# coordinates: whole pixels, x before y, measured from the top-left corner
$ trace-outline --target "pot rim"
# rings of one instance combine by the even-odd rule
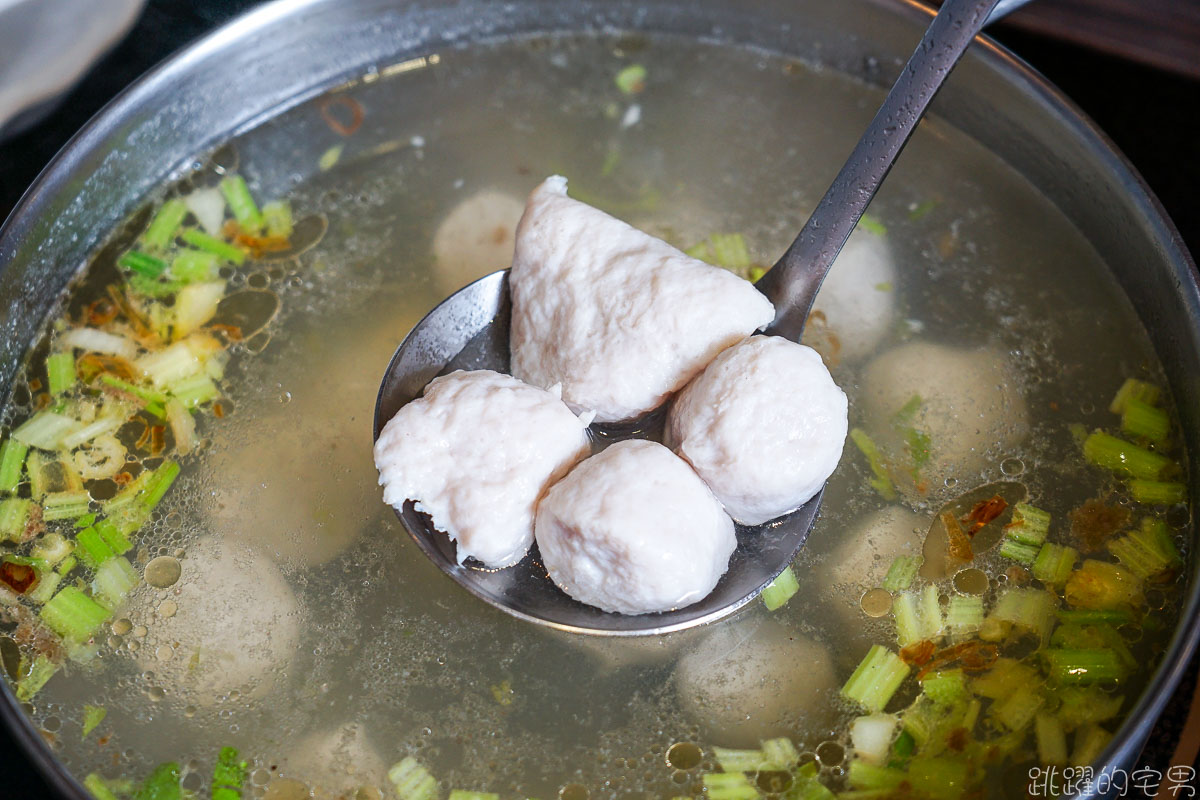
[[[238,42],[252,38],[258,30],[329,0],[272,0],[231,19],[162,61],[115,95],[59,150],[21,197],[0,228],[0,270],[14,256],[16,242],[28,234],[52,198],[62,192],[79,165],[157,86],[175,81],[206,60]],[[1147,183],[1106,134],[1062,92],[1024,60],[984,33],[978,36],[967,58],[975,59],[1045,107],[1116,178],[1131,200],[1140,208],[1174,269],[1179,291],[1185,295],[1196,319],[1200,319],[1200,287],[1195,263],[1172,221]],[[1187,599],[1180,613],[1180,622],[1157,669],[1098,760],[1102,772],[1130,763],[1141,748],[1200,646],[1200,559],[1191,552],[1192,571]],[[93,800],[81,782],[59,762],[47,742],[37,733],[5,680],[0,682],[0,718],[44,778],[66,800]],[[925,27],[935,11],[917,0],[865,0]],[[311,86],[226,134],[234,135],[262,123],[330,85]],[[1099,795],[1092,783],[1079,797],[1088,798]],[[414,52],[421,44],[414,43],[401,52]]]

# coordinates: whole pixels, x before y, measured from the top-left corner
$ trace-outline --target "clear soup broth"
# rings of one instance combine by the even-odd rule
[[[28,701],[28,713],[75,776],[98,775],[120,797],[164,762],[178,762],[183,786],[207,797],[219,748],[234,747],[248,764],[243,797],[394,797],[387,768],[410,756],[449,789],[549,798],[698,796],[723,763],[714,747],[757,748],[760,741],[786,736],[799,756],[789,767],[745,770],[755,793],[780,797],[814,777],[835,792],[858,786],[849,724],[865,710],[838,693],[873,644],[901,651],[883,580],[896,555],[917,555],[941,508],[979,486],[998,484],[954,512],[999,492],[1009,507],[986,534],[997,542],[1021,499],[1051,514],[1049,541],[1082,550],[1069,513],[1095,498],[1130,531],[1144,518],[1164,521],[1175,544],[1191,523],[1185,506],[1136,503],[1124,479],[1086,462],[1077,438],[1096,428],[1122,435],[1108,403],[1127,377],[1166,386],[1144,330],[1096,252],[1053,206],[995,156],[934,117],[923,122],[860,228],[862,271],[849,292],[869,295],[870,336],[840,326],[833,307],[811,330],[851,403],[851,421],[883,449],[892,498],[852,442],[827,488],[819,520],[795,565],[800,590],[774,612],[760,604],[710,627],[665,637],[614,642],[557,634],[511,619],[473,599],[428,563],[378,495],[370,428],[379,379],[396,345],[429,308],[470,279],[506,267],[515,215],[529,190],[549,173],[569,176],[572,195],[711,260],[713,234],[741,233],[751,258],[731,265],[745,274],[782,253],[874,112],[882,94],[841,75],[766,52],[674,38],[554,37],[455,48],[372,74],[266,122],[195,165],[164,197],[182,196],[236,171],[259,200],[287,199],[298,222],[290,252],[261,254],[221,273],[245,306],[225,313],[239,326],[219,390],[195,415],[200,444],[192,454],[152,453],[156,442],[122,428],[131,464],[177,459],[183,470],[126,555],[141,580]],[[1113,624],[1138,666],[1097,686],[1120,710],[1063,731],[1072,750],[1112,733],[1150,675],[1176,619],[1178,584],[1166,573],[1145,582],[1143,601]],[[1029,768],[1043,761],[1033,718],[1006,725],[994,699],[970,689],[979,704],[973,726],[935,755],[969,764],[972,792],[1022,797]],[[45,356],[127,270],[116,263],[150,221],[149,209],[115,235],[66,296],[3,411],[9,434],[46,401]],[[981,597],[988,616],[1011,587],[1039,588],[1028,564],[978,544],[972,563],[917,577],[910,592],[933,584],[947,613],[956,597]],[[1047,685],[1035,710],[1060,717],[1063,700],[1038,651],[1048,648],[1009,620],[990,630],[940,634],[936,653],[973,641],[1034,670]],[[33,651],[9,605],[0,649],[10,681],[26,679]],[[923,690],[914,675],[932,662],[910,653],[912,673],[884,708],[898,719]],[[93,514],[120,488],[111,480],[88,482]],[[457,205],[483,193],[455,228],[438,230]],[[60,584],[90,586],[92,571],[83,563]],[[1115,560],[1102,544],[1073,563]],[[968,686],[997,669],[991,662],[963,674]],[[4,554],[28,554],[31,542],[7,541]],[[1152,447],[1183,464],[1179,443]],[[73,536],[71,519],[45,525]],[[32,496],[24,478],[12,496]]]

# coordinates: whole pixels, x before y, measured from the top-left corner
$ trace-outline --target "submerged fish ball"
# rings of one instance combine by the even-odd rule
[[[882,584],[893,561],[899,556],[921,556],[924,538],[930,523],[929,518],[912,512],[900,506],[891,506],[875,511],[855,521],[848,531],[840,533],[842,541],[831,555],[827,563],[817,570],[827,593],[849,624],[866,622],[859,602],[863,593]]]
[[[895,315],[895,284],[897,272],[886,237],[858,227],[837,257],[835,266],[825,278],[815,299],[812,315],[803,340],[818,351],[829,364],[857,360],[871,354],[893,326]]]
[[[510,281],[512,300],[511,350],[513,375],[536,386],[562,385],[563,399],[576,410],[595,411],[597,421],[608,422],[635,418],[658,407],[724,349],[772,320],[772,304],[745,279],[692,258],[662,241],[566,195],[566,179],[554,175],[532,192],[519,227]]]
[[[847,432],[847,397],[834,382],[816,350],[779,337],[753,335],[723,352],[683,391],[673,405],[668,418],[668,440],[678,454],[690,463],[735,520],[745,524],[760,524],[797,508],[816,494],[839,462]]]
[[[433,238],[432,247],[435,260],[435,273],[438,286],[446,294],[450,294],[484,275],[509,267],[513,256],[515,229],[524,209],[521,199],[493,189],[484,189],[463,200],[451,210],[438,226]]]
[[[628,614],[639,614],[685,607],[708,595],[726,569],[736,543],[733,523],[694,471],[662,445],[645,440],[627,440],[616,444],[584,462],[548,491],[537,512],[536,536],[545,567],[553,580],[571,597],[604,610]]]
[[[532,544],[535,506],[544,491],[591,451],[585,424],[555,395],[494,371],[458,371],[430,382],[423,396],[407,404],[385,425],[374,448],[374,456],[386,502],[399,510],[406,500],[414,500],[416,509],[429,514],[435,526],[456,542],[459,562],[472,556],[490,567],[505,567],[519,562]]]
[[[832,705],[828,700],[836,682],[834,667],[827,648],[767,618],[742,616],[719,625],[714,632],[678,661],[673,682],[682,710],[702,728],[706,738],[714,744],[729,747],[755,747],[766,738],[794,735],[799,730],[814,732],[831,721]]]
[[[386,765],[359,723],[347,723],[332,729],[317,731],[304,738],[289,751],[281,765],[286,775],[303,780],[312,797],[318,800],[334,800],[338,798],[357,797],[358,790],[371,787],[386,785]]]

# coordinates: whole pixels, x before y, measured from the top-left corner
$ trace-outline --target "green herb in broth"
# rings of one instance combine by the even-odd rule
[[[4,543],[8,551],[45,562],[42,586],[94,594],[89,557],[101,567],[124,560],[141,574],[153,558],[179,559],[180,583],[161,589],[146,582],[55,675],[53,640],[26,641],[13,679],[43,725],[49,718],[85,719],[87,705],[108,709],[103,725],[84,741],[80,725],[59,727],[58,753],[98,796],[138,792],[157,764],[183,764],[174,786],[269,796],[294,780],[318,797],[353,796],[354,789],[395,791],[402,800],[494,793],[502,797],[971,797],[985,785],[990,796],[1020,796],[1030,767],[1096,756],[1134,700],[1169,632],[1177,602],[1176,475],[1129,480],[1088,465],[1066,425],[1127,437],[1126,445],[1185,463],[1170,434],[1163,445],[1122,430],[1103,407],[1110,391],[1127,373],[1148,385],[1162,383],[1146,339],[1101,262],[1060,215],[991,155],[932,120],[918,133],[871,212],[880,225],[871,236],[902,268],[887,282],[890,318],[872,356],[911,339],[995,346],[1011,356],[1009,375],[1029,409],[1038,409],[1031,437],[924,486],[911,474],[918,455],[939,445],[937,430],[902,419],[917,437],[894,429],[908,392],[877,419],[859,419],[861,442],[870,443],[871,464],[850,448],[826,491],[822,519],[794,567],[786,604],[758,606],[713,629],[641,642],[600,642],[546,634],[454,594],[377,500],[369,457],[369,418],[380,372],[395,343],[450,286],[428,251],[438,220],[473,193],[488,190],[516,201],[542,176],[560,169],[624,212],[631,222],[685,244],[702,242],[712,258],[719,241],[736,257],[727,266],[755,270],[753,255],[781,252],[797,221],[776,209],[805,206],[826,183],[841,142],[853,141],[870,91],[829,72],[808,71],[771,53],[655,38],[636,52],[649,78],[636,96],[624,95],[614,77],[630,63],[613,39],[539,39],[443,53],[436,66],[352,87],[339,95],[365,108],[365,122],[351,137],[329,128],[317,101],[283,114],[237,141],[241,170],[263,197],[285,196],[330,221],[323,246],[304,254],[269,249],[280,244],[197,226],[168,199],[95,263],[66,308],[78,316],[107,298],[119,314],[140,306],[107,296],[114,264],[128,250],[167,265],[153,277],[134,272],[147,294],[223,279],[239,294],[252,276],[284,301],[253,348],[218,332],[221,349],[206,356],[217,374],[175,377],[180,348],[152,367],[161,385],[112,372],[112,355],[79,365],[79,380],[61,398],[100,382],[159,430],[164,450],[190,440],[192,452],[153,511],[125,494],[127,513],[150,518],[125,544],[107,528],[115,484],[97,492],[78,528],[70,518],[30,544]],[[928,528],[936,510],[972,487],[1003,478],[1027,483],[1031,503],[1051,515],[1047,536],[1030,565],[999,555],[998,548],[972,547],[972,563],[988,585],[974,594],[911,574],[915,554],[891,551],[884,533],[866,530],[881,575],[825,584],[838,549],[862,518],[879,509],[904,509]],[[262,672],[246,683],[233,675],[210,689],[187,681],[207,669],[206,653],[171,623],[227,591],[218,571],[204,573],[203,597],[178,593],[194,583],[210,536],[254,547],[256,607],[287,602],[293,629],[258,642]],[[21,537],[35,513],[14,439],[0,445],[0,529]],[[1069,511],[1094,498],[1137,510],[1115,536],[1090,550],[1068,531]],[[887,700],[887,681],[867,695],[878,713],[837,697],[872,646],[909,672]],[[4,418],[11,430],[38,411],[32,397],[45,389],[53,327],[26,367],[43,386],[13,399]],[[76,491],[56,448],[44,452],[37,474],[47,493]],[[217,780],[221,748],[235,746],[247,763],[240,787]],[[892,616],[869,617],[859,603],[869,590],[893,593]],[[146,313],[142,335],[174,337],[174,311]],[[867,357],[846,358],[835,368],[853,398]],[[260,213],[268,238],[286,229],[286,216],[263,204]],[[728,98],[731,108],[715,120],[695,93]],[[1104,317],[1106,329],[1074,336],[1083,318]],[[641,121],[622,128],[625,106],[641,104]],[[1165,497],[1163,506],[1136,507],[1133,499]],[[1145,392],[1137,399],[1167,413],[1170,408]],[[744,157],[729,141],[756,141]],[[216,624],[239,631],[236,614]],[[966,537],[978,520],[958,519]]]

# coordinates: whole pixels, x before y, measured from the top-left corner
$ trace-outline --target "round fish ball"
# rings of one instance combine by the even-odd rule
[[[135,653],[139,669],[156,673],[156,681],[171,694],[185,696],[188,702],[211,707],[234,690],[244,698],[260,697],[269,692],[293,658],[300,642],[301,612],[296,597],[275,565],[250,547],[210,536],[189,547],[181,563],[181,575],[166,600],[145,590],[136,594],[130,618],[143,621],[150,633]]]
[[[1022,441],[1029,431],[1028,412],[1016,382],[1016,369],[1002,353],[990,348],[965,348],[914,341],[887,351],[870,362],[865,369],[859,401],[863,407],[870,432],[879,446],[900,457],[906,452],[904,438],[894,421],[896,414],[916,397],[920,401],[906,423],[929,438],[929,460],[919,471],[926,490],[936,497],[948,478],[971,481],[994,459]]]
[[[871,354],[893,326],[895,318],[895,285],[897,273],[886,237],[859,227],[850,237],[821,286],[802,340],[817,350],[829,364],[856,361]]]
[[[563,399],[578,411],[594,411],[599,422],[627,421],[655,409],[696,375],[721,351],[774,319],[772,304],[747,281],[723,269],[708,265],[600,211],[566,196],[566,179],[553,175],[532,192],[518,230],[510,282],[512,301],[511,353],[513,375],[541,387],[562,386]]]
[[[733,523],[694,471],[662,445],[644,440],[625,440],[585,461],[549,490],[537,511],[536,535],[543,562],[551,578],[571,597],[610,612],[641,614],[685,607],[707,596],[724,573],[736,544]]]
[[[437,284],[444,294],[450,294],[483,276],[508,267],[512,261],[516,226],[524,210],[524,205],[520,199],[491,188],[476,192],[463,200],[450,211],[436,229],[432,243]]]
[[[471,556],[489,567],[502,568],[519,562],[532,544],[535,507],[547,488],[591,452],[585,424],[555,395],[494,371],[458,371],[430,382],[423,396],[403,406],[383,428],[373,451],[386,502],[399,510],[406,500],[414,500],[416,509],[429,514],[435,526],[456,542],[459,562]]]
[[[315,732],[304,738],[292,748],[280,764],[283,774],[294,780],[301,778],[309,794],[302,796],[324,800],[371,795],[372,788],[386,785],[386,765],[360,725],[356,723],[347,723],[334,728]],[[271,800],[274,781],[267,788],[266,799]],[[276,792],[288,786],[281,783]]]
[[[930,524],[929,518],[912,512],[900,506],[889,506],[870,513],[854,522],[848,531],[841,533],[842,541],[817,572],[825,586],[827,594],[849,622],[866,622],[859,603],[864,592],[880,586],[895,558],[902,555],[921,557],[924,539]]]
[[[779,337],[752,336],[724,351],[681,393],[670,410],[667,427],[669,443],[696,471],[735,520],[748,525],[760,524],[797,508],[817,493],[839,462],[847,432],[847,397],[834,382],[817,351]]]
[[[678,661],[673,679],[682,710],[703,729],[707,741],[725,747],[756,747],[763,739],[791,735],[801,730],[814,731],[831,722],[834,705],[829,701],[836,682],[834,666],[827,648],[765,617],[744,615],[719,625],[715,631]]]

